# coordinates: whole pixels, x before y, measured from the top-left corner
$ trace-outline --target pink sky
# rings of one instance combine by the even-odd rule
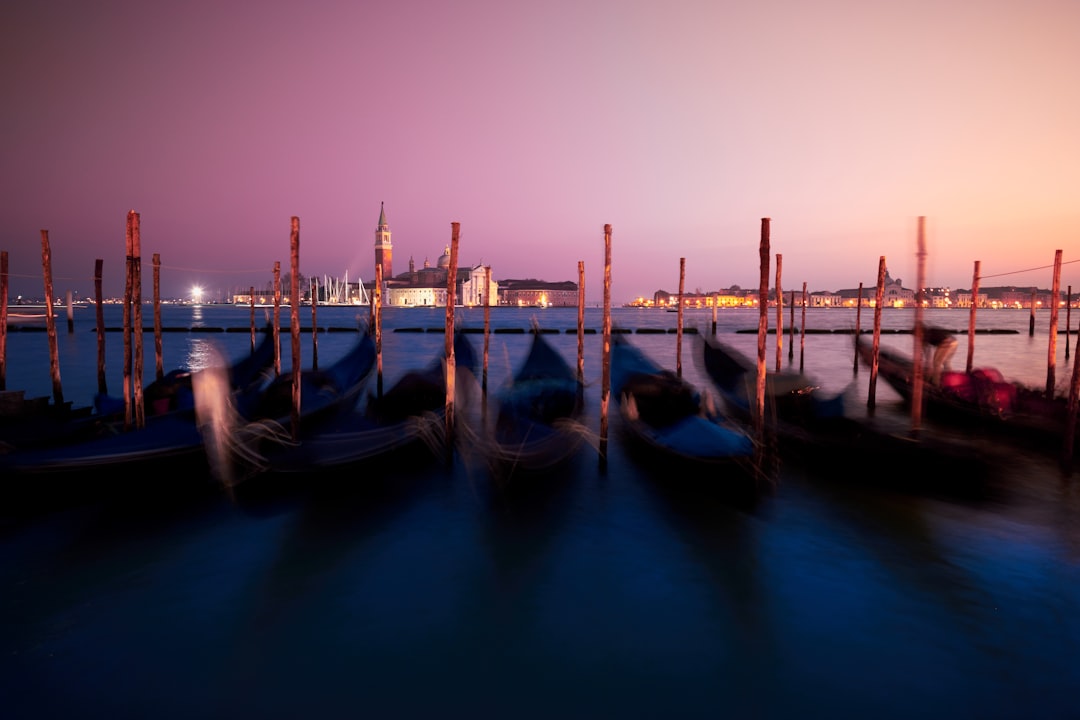
[[[576,280],[578,260],[585,262],[588,301],[602,298],[603,225],[613,225],[613,301],[678,288],[679,257],[685,257],[687,290],[757,285],[761,217],[771,217],[771,254],[782,254],[784,289],[836,290],[874,282],[882,254],[893,276],[915,285],[916,217],[927,216],[927,284],[970,288],[974,261],[982,261],[983,284],[1051,285],[1054,252],[1064,250],[1063,284],[1080,290],[1080,146],[1080,4],[1073,0],[854,1],[642,2],[623,0],[318,2],[15,1],[6,6],[0,26],[0,250],[8,250],[13,294],[42,294],[40,230],[49,230],[57,295],[70,289],[92,297],[94,260],[103,258],[106,295],[122,294],[125,220],[130,208],[140,213],[144,267],[160,252],[164,296],[183,296],[194,283],[220,289],[266,283],[276,260],[288,269],[290,217],[301,218],[301,273],[372,279],[374,230],[383,200],[393,235],[395,271],[436,258],[450,239],[452,221],[461,223],[460,264],[491,264],[494,277]]]

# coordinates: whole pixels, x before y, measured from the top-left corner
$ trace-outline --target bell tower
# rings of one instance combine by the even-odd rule
[[[391,234],[382,201],[381,203],[378,226],[375,232],[375,264],[382,266],[382,276],[385,281],[392,278],[392,249]]]

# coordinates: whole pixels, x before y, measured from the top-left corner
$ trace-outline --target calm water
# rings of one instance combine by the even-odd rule
[[[874,485],[875,467],[845,479],[782,464],[773,490],[751,506],[714,491],[724,477],[688,477],[643,466],[628,455],[614,416],[606,472],[588,445],[564,472],[506,488],[494,485],[477,459],[461,451],[450,468],[431,462],[305,478],[305,490],[244,503],[212,490],[179,497],[152,492],[32,518],[10,518],[0,525],[0,704],[6,717],[512,717],[1080,717],[1080,521],[1080,479],[1061,476],[1048,461],[1017,452],[1007,456],[1000,491],[986,501],[901,492]],[[976,335],[975,361],[1040,387],[1047,381],[1049,313],[1038,315],[1035,337],[1029,337],[1027,312],[985,311],[978,327],[1020,330],[1016,335]],[[789,362],[787,333],[781,361],[804,368],[824,386],[864,405],[869,372],[854,373],[851,335],[808,334]],[[440,332],[392,332],[393,328],[442,328],[445,311],[387,311],[384,338],[385,383],[430,359],[444,344]],[[60,365],[65,398],[84,405],[97,385],[93,310],[78,309],[73,335],[60,328]],[[52,393],[45,333],[9,334],[7,385],[38,396]],[[249,348],[245,332],[168,332],[162,337],[165,369],[205,365],[210,343],[237,358]],[[165,326],[247,327],[247,308],[165,308]],[[497,389],[527,350],[527,335],[492,334],[488,386]],[[575,331],[577,310],[492,310],[492,327],[526,327],[534,316],[543,327]],[[585,336],[588,426],[599,429],[600,333]],[[720,312],[722,338],[754,356],[756,312]],[[675,328],[676,313],[617,309],[614,322],[628,328]],[[677,362],[676,335],[634,334],[632,340],[668,368]],[[854,328],[854,310],[809,310],[807,328]],[[318,333],[320,366],[340,355],[352,337],[346,332]],[[121,333],[106,334],[110,391],[120,391]],[[318,308],[319,326],[350,327],[357,313],[346,308]],[[705,387],[688,334],[682,352],[683,375]],[[948,328],[967,329],[966,312],[934,311],[928,319]],[[1072,371],[1061,334],[1056,358],[1057,383],[1064,388]],[[912,313],[893,310],[882,316],[885,328],[910,328]],[[711,311],[687,312],[685,325],[708,330]],[[573,363],[576,334],[550,337]],[[483,311],[457,311],[465,325],[481,328]],[[879,382],[878,405],[889,412],[896,396]],[[312,362],[311,334],[302,335],[304,365]],[[589,308],[585,327],[600,329],[600,311]],[[147,378],[153,375],[153,341],[147,334]],[[882,339],[910,351],[909,334]],[[768,338],[768,366],[775,365],[775,337]],[[292,354],[286,335],[282,360],[287,369]],[[954,364],[967,360],[964,336]],[[120,326],[118,307],[106,324]]]

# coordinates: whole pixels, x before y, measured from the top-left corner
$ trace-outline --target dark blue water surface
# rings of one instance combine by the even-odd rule
[[[882,466],[870,464],[851,477],[781,462],[756,502],[731,497],[723,474],[644,464],[627,447],[614,412],[606,469],[588,443],[564,470],[510,485],[495,483],[466,442],[449,466],[422,458],[310,477],[274,493],[230,496],[205,477],[192,479],[191,493],[153,492],[156,477],[145,477],[146,492],[27,517],[10,507],[0,528],[0,707],[5,717],[875,717],[1076,718],[1080,707],[1080,479],[1060,473],[1051,459],[1019,449],[1004,456],[1003,479],[991,497],[958,497],[875,482]],[[201,330],[163,333],[164,369],[205,366],[211,346],[238,358],[249,348],[249,334],[215,329],[248,327],[248,308],[165,307],[163,325]],[[976,334],[974,364],[997,366],[1009,377],[1043,387],[1049,374],[1048,312],[1030,337],[1026,311],[981,311],[979,329],[1017,330],[1016,334]],[[806,370],[825,388],[864,405],[869,371],[856,372],[850,334],[797,334],[791,360],[785,330],[781,364]],[[444,309],[385,311],[384,380],[388,386],[407,369],[424,365],[443,347]],[[76,309],[74,333],[59,325],[60,368],[65,399],[88,405],[96,385],[97,344],[92,309]],[[7,387],[51,395],[46,333],[13,332],[8,335]],[[496,309],[491,310],[492,328],[527,328],[534,317],[573,365],[577,352],[576,309]],[[584,350],[589,428],[600,429],[601,310],[588,309]],[[528,334],[491,334],[488,386],[498,389],[527,351]],[[756,354],[756,311],[724,310],[717,333],[748,354]],[[675,329],[675,312],[615,309],[615,324],[628,329]],[[633,333],[632,341],[672,370],[679,360],[674,333]],[[854,310],[808,310],[806,328],[851,330]],[[330,331],[317,333],[320,366],[343,353],[354,335]],[[1067,387],[1076,340],[1061,334],[1056,345],[1055,385]],[[122,334],[106,332],[109,390],[120,392]],[[357,309],[319,307],[319,327],[354,327]],[[680,355],[684,376],[707,389],[688,333]],[[929,311],[936,324],[966,331],[967,312]],[[886,310],[884,328],[911,328],[912,311]],[[709,332],[711,310],[687,312],[686,326]],[[457,310],[458,322],[482,329],[483,310]],[[876,400],[889,413],[897,397],[880,381]],[[154,377],[153,337],[146,334],[146,380]],[[910,351],[910,335],[885,335],[882,342]],[[301,334],[303,363],[312,362],[312,334]],[[776,336],[768,337],[768,368],[775,366]],[[282,362],[289,368],[292,346],[284,335]],[[106,324],[120,326],[119,308],[111,307]],[[966,363],[966,335],[953,365]],[[861,328],[872,328],[872,312],[862,312]],[[483,334],[469,336],[480,351]]]

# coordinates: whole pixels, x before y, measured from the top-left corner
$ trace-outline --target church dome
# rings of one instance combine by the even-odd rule
[[[448,245],[447,245],[442,256],[440,256],[437,262],[437,266],[440,268],[448,268],[450,263],[450,249]]]

